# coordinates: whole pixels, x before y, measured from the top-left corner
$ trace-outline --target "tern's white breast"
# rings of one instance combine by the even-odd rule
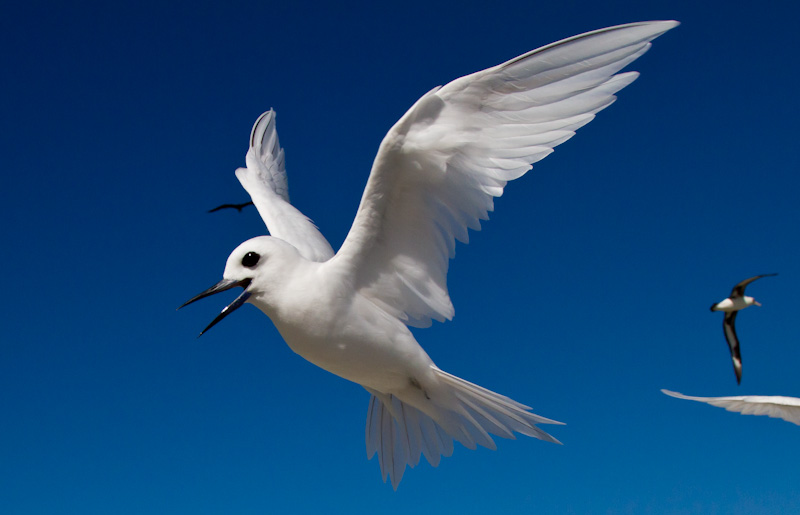
[[[345,379],[385,392],[407,387],[410,378],[427,375],[433,363],[416,341],[404,323],[384,311],[358,292],[343,292],[340,286],[329,284],[318,284],[311,290],[297,283],[293,292],[285,291],[279,306],[266,306],[255,300],[254,304],[267,314],[291,349],[310,362]]]

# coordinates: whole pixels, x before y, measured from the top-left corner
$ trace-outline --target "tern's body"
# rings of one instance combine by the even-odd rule
[[[336,259],[322,263],[308,261],[282,240],[265,236],[247,242],[242,246],[249,251],[255,249],[265,258],[275,263],[281,253],[281,267],[276,267],[257,279],[269,286],[260,289],[256,283],[250,302],[269,316],[286,342],[293,351],[316,365],[343,378],[385,393],[394,393],[407,387],[411,378],[421,382],[429,381],[432,361],[414,338],[406,325],[396,318],[389,315],[353,288],[352,282],[340,269]]]
[[[519,178],[615,100],[614,94],[636,80],[637,72],[617,73],[648,50],[652,40],[677,25],[674,21],[625,24],[580,35],[534,50],[502,64],[452,81],[423,95],[388,132],[380,146],[351,229],[337,254],[310,220],[290,204],[283,149],[279,146],[273,110],[263,114],[253,127],[246,165],[235,172],[271,233],[242,243],[228,258],[222,281],[188,302],[238,286],[245,289],[206,329],[249,301],[270,317],[290,348],[319,367],[364,386],[370,393],[365,441],[368,457],[378,454],[381,471],[396,488],[407,466],[415,466],[423,454],[432,465],[453,452],[453,440],[473,450],[477,445],[496,448],[491,435],[514,439],[514,432],[557,443],[536,424],[558,423],[532,413],[528,406],[444,372],[435,366],[408,329],[451,319],[455,312],[445,283],[450,259],[454,256],[456,240],[467,243],[469,229],[478,230],[508,182]]]

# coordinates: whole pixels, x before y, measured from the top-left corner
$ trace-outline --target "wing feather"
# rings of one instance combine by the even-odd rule
[[[349,269],[361,293],[409,325],[426,328],[434,320],[450,319],[454,313],[445,281],[450,258],[454,257],[455,241],[468,242],[468,229],[479,230],[508,181],[518,178],[565,141],[615,99],[614,94],[637,78],[636,72],[616,73],[648,50],[651,40],[677,25],[677,21],[632,23],[583,34],[534,50],[498,66],[454,80],[443,87],[433,89],[418,100],[387,134],[379,149],[352,228],[334,261]]]
[[[800,398],[777,396],[742,396],[720,397],[694,397],[662,389],[661,391],[667,395],[678,398],[702,402],[715,406],[724,408],[729,411],[752,415],[764,415],[774,418],[779,418],[795,424],[800,425]]]
[[[730,351],[731,357],[737,380],[737,383],[741,383],[742,371],[742,362],[741,357],[740,344],[735,327],[735,322],[738,312],[738,311],[726,312],[723,321],[723,329]]]
[[[241,184],[248,193],[272,236],[282,239],[296,247],[305,258],[315,261],[325,261],[332,257],[334,253],[330,245],[312,222],[289,202],[288,189],[288,180],[285,168],[284,152],[279,143],[275,121],[275,111],[269,110],[257,119],[251,132],[250,146],[246,156],[246,168],[236,169],[236,175]]]
[[[740,297],[744,296],[746,286],[758,279],[765,277],[774,276],[778,274],[772,273],[770,274],[763,274],[748,278],[742,281],[733,287],[730,298]]]

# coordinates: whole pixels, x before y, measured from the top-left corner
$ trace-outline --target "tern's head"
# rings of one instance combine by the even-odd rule
[[[251,296],[268,291],[270,284],[279,283],[282,277],[286,276],[289,268],[301,258],[293,246],[279,239],[267,236],[262,236],[248,240],[237,247],[228,258],[222,280],[210,288],[192,298],[181,306],[182,307],[208,296],[237,287],[241,287],[245,290],[215,318],[200,334],[201,335],[228,315],[243,305]]]

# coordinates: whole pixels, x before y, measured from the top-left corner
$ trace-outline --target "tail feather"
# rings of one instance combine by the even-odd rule
[[[515,439],[514,433],[504,425],[496,418],[490,414],[487,410],[483,409],[479,404],[474,402],[467,397],[457,393],[456,395],[461,402],[467,407],[485,420],[485,422],[481,425],[488,428],[491,433],[508,439]]]
[[[395,481],[399,482],[402,478],[407,464],[413,461],[410,457],[410,449],[409,436],[405,426],[405,420],[402,416],[402,410],[396,410],[399,415],[397,423],[393,423],[392,417],[386,417],[387,424],[390,428],[391,434],[391,442],[394,444],[390,450],[393,455],[391,459],[391,463],[388,469],[393,485]]]
[[[413,468],[418,464],[423,454],[432,466],[438,466],[441,456],[451,456],[453,451],[453,439],[427,415],[416,408],[401,401],[395,396],[370,390],[372,394],[369,404],[366,428],[366,442],[367,458],[371,459],[377,452],[383,481],[390,477],[394,490],[398,486],[407,465]]]
[[[491,435],[513,439],[517,433],[555,443],[559,441],[534,424],[562,424],[529,412],[531,408],[506,397],[442,371],[433,369],[446,395],[432,397],[425,412],[393,395],[368,389],[372,395],[369,404],[365,436],[368,460],[377,453],[383,481],[390,477],[394,490],[398,486],[407,465],[413,468],[418,464],[423,454],[432,466],[437,467],[442,456],[451,456],[455,439],[469,449],[476,449],[478,444],[493,450],[497,448]]]
[[[442,455],[448,457],[452,455],[454,448],[452,437],[445,433],[441,427],[437,425],[431,417],[420,411],[412,407],[409,411],[413,411],[420,422],[420,427],[423,437],[423,452],[428,462],[434,467],[438,467]]]
[[[435,369],[436,375],[446,384],[452,387],[457,397],[461,400],[467,398],[490,412],[495,420],[501,423],[502,430],[497,432],[489,430],[495,435],[506,438],[509,431],[518,433],[554,443],[562,443],[534,425],[536,424],[554,424],[563,425],[563,423],[534,414],[530,412],[532,408],[502,395],[457,377],[441,370]]]
[[[371,459],[377,452],[379,460],[382,477],[385,483],[388,476],[399,483],[405,469],[405,465],[413,454],[410,450],[403,446],[403,441],[407,441],[407,438],[399,439],[400,431],[389,406],[391,406],[391,397],[375,392],[371,397],[368,412],[366,431],[367,459]],[[395,463],[403,465],[399,470],[395,467]],[[389,404],[385,404],[388,399]]]

